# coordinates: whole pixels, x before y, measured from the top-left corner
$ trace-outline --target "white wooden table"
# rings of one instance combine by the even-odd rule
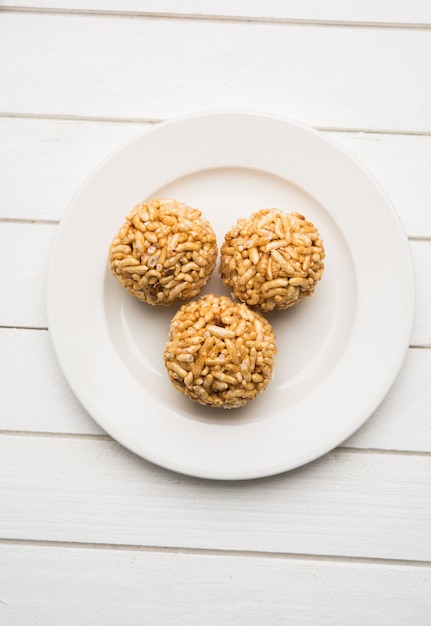
[[[0,434],[0,623],[9,626],[202,624],[207,625],[390,625],[423,626],[431,624],[431,219],[431,4],[428,0],[404,1],[230,0],[6,0],[0,3]],[[149,464],[112,441],[81,408],[65,381],[52,350],[45,312],[45,281],[48,258],[59,220],[83,179],[117,146],[155,123],[184,113],[221,108],[249,109],[279,114],[316,127],[355,155],[387,190],[409,237],[417,277],[417,308],[410,349],[390,393],[366,425],[342,446],[313,463],[289,473],[258,481],[225,483],[187,478]]]

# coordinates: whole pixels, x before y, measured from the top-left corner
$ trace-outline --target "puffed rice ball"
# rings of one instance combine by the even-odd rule
[[[218,296],[210,294],[182,306],[172,319],[168,340],[164,352],[164,360],[168,375],[175,388],[187,396],[193,401],[206,405],[228,409],[243,406],[266,388],[272,376],[276,351],[276,340],[271,326],[260,314],[249,309],[245,304],[234,302],[226,296]]]
[[[323,273],[325,253],[321,238],[315,226],[299,213],[286,213],[271,207],[254,213],[248,218],[239,219],[236,224],[226,235],[221,251],[220,273],[224,283],[231,289],[232,296],[252,307],[266,312],[275,309],[286,309],[306,297],[312,294]]]
[[[202,212],[173,199],[158,198],[135,206],[127,216],[125,222],[109,248],[109,262],[112,273],[129,292],[141,300],[152,305],[170,305],[176,302],[190,299],[198,295],[210,277],[215,265],[218,252],[215,233],[209,222],[202,217]]]

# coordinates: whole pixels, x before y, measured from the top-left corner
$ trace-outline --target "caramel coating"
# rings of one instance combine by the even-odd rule
[[[221,251],[220,273],[224,283],[231,289],[232,296],[252,307],[266,312],[275,309],[286,309],[312,294],[323,273],[325,253],[321,238],[315,226],[299,213],[284,213],[276,209],[263,209],[246,218],[239,219],[236,224],[226,235]]]
[[[198,295],[210,277],[215,266],[218,251],[215,234],[209,222],[203,218],[201,212],[175,200],[162,198],[136,205],[126,217],[125,222],[109,248],[109,262],[112,273],[129,292],[141,300],[152,305],[170,305],[176,302],[190,299]]]
[[[168,340],[164,353],[164,360],[168,375],[175,388],[193,401],[206,405],[228,409],[243,406],[266,388],[271,379],[277,350],[274,332],[270,324],[260,314],[249,309],[245,304],[234,302],[228,297],[210,294],[183,305],[172,319]]]

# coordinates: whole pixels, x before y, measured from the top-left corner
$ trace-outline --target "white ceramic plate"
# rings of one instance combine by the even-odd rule
[[[160,124],[114,152],[96,171],[79,191],[62,222],[51,258],[47,292],[49,327],[59,362],[74,392],[88,412],[110,435],[137,454],[157,464],[185,474],[216,479],[248,479],[276,474],[309,462],[341,443],[367,420],[388,391],[402,363],[410,337],[414,306],[414,278],[407,240],[398,219],[386,196],[366,171],[342,149],[313,130],[286,120],[258,114],[226,112],[191,116]],[[150,307],[129,295],[109,273],[106,250],[127,214],[136,203],[157,196],[173,197],[199,208],[213,224],[220,244],[227,229],[239,218],[261,208],[272,207],[304,213],[318,227],[326,247],[326,270],[313,296],[290,310],[267,315],[277,334],[278,354],[274,377],[266,391],[245,407],[229,411],[207,408],[191,402],[172,387],[165,372],[162,355],[174,309]],[[216,274],[204,291],[228,294]]]

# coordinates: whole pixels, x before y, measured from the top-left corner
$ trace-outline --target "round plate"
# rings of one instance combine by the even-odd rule
[[[119,149],[96,170],[75,197],[60,227],[51,258],[47,292],[49,328],[59,362],[75,394],[93,418],[114,438],[146,460],[185,474],[216,479],[248,479],[276,474],[309,462],[341,443],[366,421],[388,391],[402,363],[410,337],[414,307],[414,277],[407,239],[389,200],[365,169],[343,150],[316,131],[287,120],[259,114],[226,112],[190,116],[160,124]],[[177,308],[152,307],[129,295],[110,273],[107,261],[108,246],[131,208],[140,201],[160,196],[176,198],[200,209],[212,223],[221,246],[225,232],[240,218],[260,209],[273,207],[302,213],[318,227],[326,248],[326,268],[314,294],[291,309],[267,315],[276,332],[278,351],[274,376],[266,390],[245,407],[228,411],[194,404],[175,390],[167,378],[162,357],[171,319]],[[203,292],[228,295],[216,271]]]

